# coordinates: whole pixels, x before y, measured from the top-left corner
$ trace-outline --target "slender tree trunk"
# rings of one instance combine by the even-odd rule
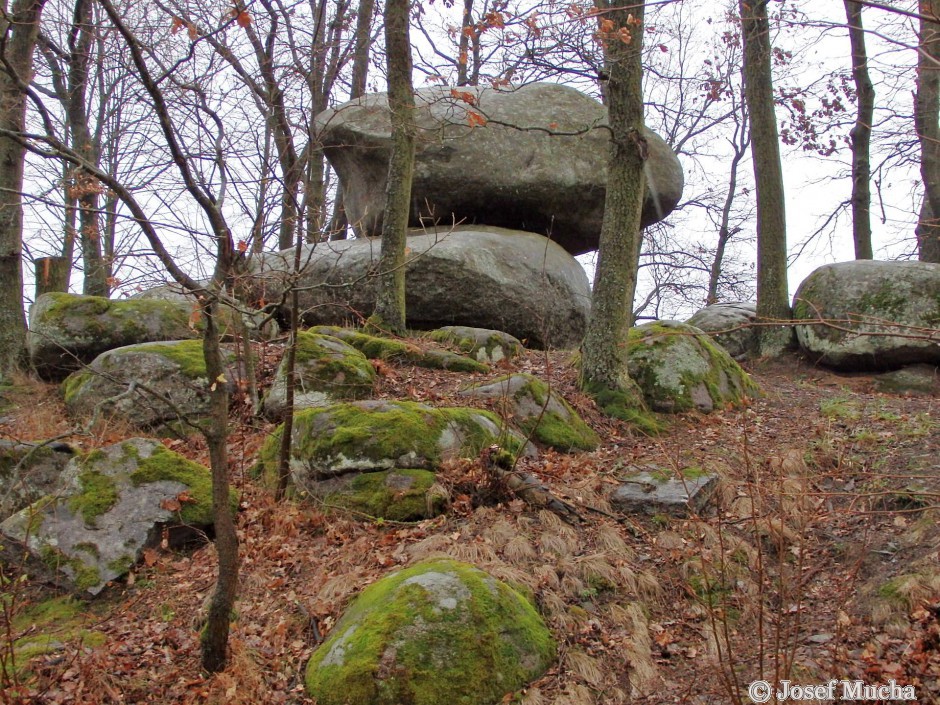
[[[26,323],[23,304],[22,242],[23,232],[22,190],[25,149],[12,139],[0,136],[0,374],[5,374],[20,366],[24,360],[26,336]],[[20,83],[28,83],[32,75],[32,62],[45,0],[16,0],[10,9],[6,0],[0,1],[0,55],[0,128],[14,132],[23,132],[25,125],[25,98],[20,88]]]
[[[706,304],[710,305],[718,302],[718,288],[721,277],[723,260],[728,243],[738,229],[732,230],[730,224],[732,208],[736,196],[738,171],[740,163],[745,155],[749,142],[749,128],[747,122],[747,115],[744,106],[740,106],[741,110],[735,119],[736,123],[735,138],[733,142],[733,153],[729,168],[728,190],[722,209],[718,240],[715,254],[710,271]]]
[[[372,22],[375,4],[374,0],[361,0],[359,4],[354,49],[350,94],[350,101],[365,95],[366,90],[369,63],[371,54],[372,36]],[[340,182],[337,186],[335,205],[330,227],[330,240],[346,239],[349,224],[343,203],[343,189]]]
[[[90,60],[94,37],[94,29],[91,0],[76,0],[69,40],[68,102],[67,107],[68,123],[73,149],[88,162],[95,165],[99,164],[98,150],[89,128],[87,105],[86,101]],[[99,198],[102,188],[98,180],[77,168],[73,173],[72,187],[78,202],[79,233],[82,250],[84,269],[83,294],[108,297],[110,270],[102,255],[102,239],[99,214]]]
[[[862,20],[862,5],[854,0],[844,0],[852,55],[852,71],[857,97],[857,115],[855,124],[850,133],[852,161],[852,193],[853,239],[856,259],[873,259],[870,210],[871,203],[870,180],[871,176],[870,155],[870,145],[874,111],[875,91],[869,75],[866,44]]]
[[[381,253],[376,306],[374,315],[375,323],[383,328],[399,333],[405,330],[405,255],[415,154],[415,106],[412,82],[412,63],[409,30],[409,0],[386,0],[385,15],[385,32],[388,63],[388,97],[392,128],[392,148],[390,157],[381,243]]]
[[[224,381],[226,372],[221,350],[218,326],[218,302],[211,293],[201,309],[205,325],[203,336],[203,352],[208,378],[214,381],[210,393],[210,418],[204,434],[208,445],[212,475],[212,491],[216,550],[219,564],[215,591],[210,602],[206,625],[201,638],[203,668],[211,672],[224,670],[227,660],[227,645],[232,611],[236,597],[239,567],[238,560],[238,542],[230,500],[227,451],[229,392]]]
[[[766,0],[739,0],[744,45],[743,68],[745,95],[751,127],[751,152],[755,177],[757,218],[757,315],[766,321],[786,320],[790,318],[787,277],[787,253],[784,188],[774,103],[772,76],[772,56]],[[791,342],[792,328],[765,327],[760,329],[760,352],[765,355],[778,355]]]
[[[592,299],[592,306],[582,350],[582,386],[599,398],[606,392],[616,392],[629,405],[642,408],[642,398],[630,377],[627,366],[627,337],[632,324],[632,310],[637,278],[641,232],[640,223],[645,188],[644,163],[648,156],[648,147],[642,135],[643,120],[642,67],[641,61],[644,9],[643,2],[626,8],[611,4],[609,0],[597,0],[596,7],[603,12],[599,16],[608,79],[605,92],[609,114],[610,142],[607,165],[607,188]],[[631,39],[627,44],[620,36],[621,31],[627,31]]]
[[[915,126],[921,149],[921,173],[925,194],[918,231],[919,258],[923,261],[940,262],[940,246],[938,242],[940,226],[937,222],[937,216],[940,212],[940,126],[937,121],[940,116],[940,22],[937,18],[940,11],[940,0],[920,0],[919,7],[922,17],[920,21],[915,109]]]

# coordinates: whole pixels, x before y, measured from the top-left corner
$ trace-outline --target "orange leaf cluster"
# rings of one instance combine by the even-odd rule
[[[478,126],[485,126],[487,122],[486,118],[481,114],[474,111],[468,111],[468,123],[471,128]]]
[[[476,96],[469,92],[461,91],[451,88],[451,96],[456,99],[466,103],[472,106],[476,104]]]

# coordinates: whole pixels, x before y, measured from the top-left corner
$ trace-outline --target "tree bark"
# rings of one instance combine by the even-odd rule
[[[940,116],[940,22],[937,18],[940,11],[940,0],[920,0],[919,7],[922,16],[920,20],[915,109],[915,127],[921,150],[921,175],[925,192],[918,235],[919,258],[923,261],[940,262],[940,247],[937,243],[938,225],[935,218],[940,212],[940,126],[937,121]]]
[[[377,295],[374,324],[398,334],[405,331],[405,255],[415,154],[415,106],[412,82],[412,62],[409,32],[409,0],[387,0],[385,8],[385,32],[388,67],[388,98],[392,129],[392,147],[389,164],[379,266]]]
[[[641,232],[640,225],[645,186],[644,165],[648,149],[642,134],[643,120],[642,69],[641,59],[644,10],[643,2],[628,8],[611,4],[608,0],[597,0],[607,75],[606,95],[609,115],[610,140],[607,165],[607,188],[592,299],[592,306],[582,350],[582,386],[596,396],[603,391],[613,391],[641,400],[627,369],[627,336],[633,322],[632,309],[637,279]],[[623,30],[629,33],[629,44],[618,34]]]
[[[91,0],[76,0],[68,41],[69,46],[68,98],[66,109],[72,147],[83,159],[92,164],[99,165],[99,149],[90,132],[86,99],[87,95],[89,67],[95,30],[93,20]],[[99,181],[80,169],[75,169],[72,174],[71,186],[78,203],[79,235],[84,265],[83,294],[108,297],[109,293],[110,268],[102,255],[102,237],[99,214],[99,196],[103,189]]]
[[[0,374],[7,373],[20,366],[25,358],[26,322],[23,306],[22,243],[23,228],[22,193],[25,149],[10,138],[0,137]],[[46,0],[15,0],[9,12],[7,0],[2,0],[0,24],[0,128],[21,133],[25,126],[25,98],[19,86],[31,80],[33,55],[38,36],[41,14]]]
[[[44,293],[53,292],[66,292],[68,288],[68,278],[71,262],[68,258],[49,256],[35,259],[35,300]]]
[[[869,75],[866,44],[862,20],[862,5],[854,0],[844,0],[852,55],[852,71],[857,97],[857,114],[854,127],[850,132],[852,163],[852,192],[851,199],[853,223],[853,239],[856,259],[873,259],[870,211],[871,202],[870,181],[871,176],[870,147],[874,111],[875,91]]]
[[[772,70],[772,56],[766,0],[739,0],[744,47],[743,70],[745,93],[751,127],[751,149],[756,191],[757,235],[757,315],[765,321],[781,321],[790,319],[787,277],[787,251],[784,186],[781,166],[778,133],[774,105]],[[791,342],[792,328],[777,328],[769,326],[760,329],[760,352],[764,355],[777,355]]]

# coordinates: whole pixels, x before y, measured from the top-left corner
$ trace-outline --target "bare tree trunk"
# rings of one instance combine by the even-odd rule
[[[596,0],[596,6],[600,11],[601,35],[608,78],[605,92],[609,114],[610,142],[607,166],[607,188],[592,299],[592,307],[582,348],[582,387],[599,399],[612,392],[619,396],[620,405],[643,409],[642,397],[629,374],[627,364],[627,339],[632,323],[632,307],[636,287],[641,236],[640,222],[645,188],[644,163],[648,156],[648,147],[642,133],[643,121],[642,68],[641,61],[644,9],[642,1],[627,8],[610,4],[610,0]],[[621,31],[627,31],[631,39],[628,45],[620,36]]]
[[[215,542],[219,565],[215,591],[210,602],[206,625],[201,638],[203,668],[211,672],[224,670],[227,660],[227,645],[232,612],[236,595],[239,569],[238,554],[238,542],[230,500],[227,451],[229,392],[224,381],[226,372],[220,347],[220,335],[217,325],[218,301],[211,293],[202,308],[205,327],[203,334],[203,352],[208,379],[217,381],[210,387],[210,418],[204,434],[208,445],[212,475],[212,489]]]
[[[856,259],[873,259],[870,211],[871,204],[870,181],[871,175],[870,148],[875,96],[875,91],[869,75],[866,44],[862,20],[862,5],[854,0],[844,0],[852,54],[852,71],[857,97],[857,114],[855,124],[850,133],[852,161],[852,192],[853,238]]]
[[[718,287],[721,277],[724,254],[728,243],[738,229],[732,230],[730,224],[732,208],[736,194],[738,169],[749,145],[750,137],[746,109],[742,104],[739,112],[735,112],[735,138],[732,143],[733,153],[729,168],[728,190],[722,209],[718,238],[715,255],[710,269],[708,289],[706,304],[710,305],[718,302]]]
[[[23,229],[22,192],[25,149],[10,137],[0,137],[0,374],[4,374],[20,366],[24,359],[26,335],[26,323],[23,306],[22,241]],[[21,133],[25,126],[25,98],[20,87],[31,79],[33,55],[38,36],[41,15],[46,0],[16,0],[8,12],[7,0],[2,0],[0,20],[0,129]]]
[[[35,260],[35,295],[34,300],[39,298],[42,294],[52,292],[63,292],[67,291],[68,274],[71,262],[64,257],[42,257]]]
[[[743,68],[745,95],[751,127],[751,152],[755,177],[757,218],[757,315],[765,321],[788,320],[791,314],[788,299],[785,200],[772,82],[772,56],[766,0],[739,0],[744,45]],[[762,355],[777,355],[789,344],[792,337],[792,327],[778,328],[770,326],[760,329],[760,350]]]
[[[372,42],[372,20],[374,12],[375,0],[361,0],[359,4],[352,69],[350,96],[351,101],[365,95]],[[335,205],[330,227],[330,240],[346,239],[349,224],[343,203],[343,190],[341,182],[337,187]]]
[[[385,31],[388,66],[388,98],[392,129],[392,148],[390,156],[383,227],[376,306],[373,321],[378,326],[400,334],[405,328],[405,252],[415,154],[415,106],[412,82],[412,63],[409,30],[409,0],[386,0],[385,15]]]
[[[91,0],[76,0],[69,40],[68,102],[66,108],[73,149],[87,161],[95,165],[99,164],[98,149],[90,132],[86,99],[88,84],[89,66],[95,31],[93,21]],[[100,182],[81,170],[75,169],[72,176],[73,192],[78,201],[79,231],[84,267],[83,294],[108,297],[110,272],[107,263],[102,256],[102,236],[100,226],[98,198],[102,190]]]
[[[940,246],[937,242],[940,229],[936,220],[940,210],[940,125],[937,120],[940,116],[940,22],[937,18],[940,11],[940,0],[920,0],[920,11],[922,16],[920,20],[915,111],[915,127],[921,148],[921,175],[925,191],[924,204],[921,210],[921,221],[918,227],[919,258],[923,261],[940,262]]]

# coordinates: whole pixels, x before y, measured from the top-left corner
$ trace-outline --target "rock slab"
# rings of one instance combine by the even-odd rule
[[[406,320],[409,327],[426,331],[452,325],[488,328],[503,331],[536,346],[565,348],[580,345],[590,308],[590,287],[583,267],[559,245],[539,235],[489,227],[460,227],[433,233],[414,232],[407,239],[406,292]],[[305,325],[341,325],[368,317],[374,311],[376,274],[381,243],[366,238],[307,245],[300,260],[306,264],[298,282],[300,307]],[[256,257],[252,262],[251,300],[277,301],[293,277],[293,250]]]
[[[707,333],[736,360],[741,361],[757,354],[759,344],[758,327],[753,324],[757,321],[756,304],[748,302],[731,302],[715,304],[705,307],[692,316],[686,323]]]
[[[597,249],[604,207],[609,138],[606,109],[600,102],[567,86],[535,82],[510,91],[479,87],[432,87],[417,91],[415,117],[418,129],[412,197],[411,225],[484,224],[547,235],[574,255]],[[341,180],[347,217],[361,235],[380,235],[391,140],[390,117],[386,93],[371,94],[319,114],[316,121],[324,151]],[[650,155],[645,165],[647,193],[643,209],[644,227],[664,218],[679,203],[684,185],[684,172],[674,152],[660,137],[648,130],[644,131]]]

